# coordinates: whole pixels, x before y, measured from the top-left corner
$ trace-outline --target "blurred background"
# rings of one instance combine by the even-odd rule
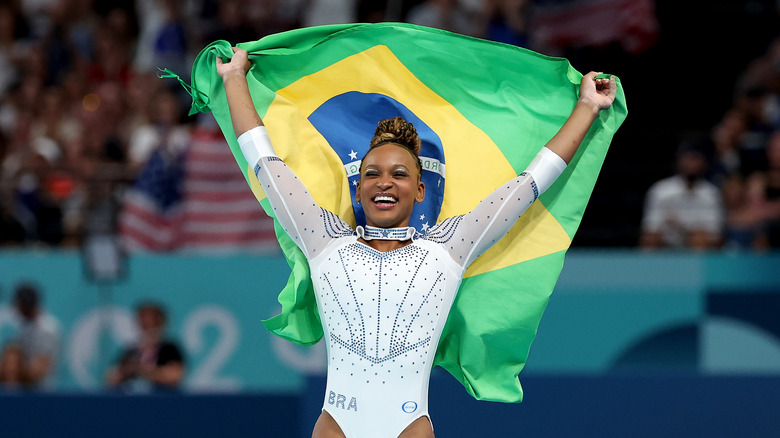
[[[159,79],[159,68],[168,68],[187,81],[194,56],[207,44],[221,38],[233,44],[296,28],[329,23],[405,21],[521,46],[549,55],[566,57],[578,71],[600,70],[621,77],[630,114],[615,138],[521,377],[527,397],[519,406],[473,401],[447,373],[436,369],[431,380],[431,411],[437,436],[780,436],[780,250],[780,3],[776,0],[287,0],[4,0],[0,4],[0,433],[4,436],[213,436],[308,437],[323,400],[324,345],[302,348],[271,336],[259,322],[279,311],[275,298],[290,272],[277,247],[272,224],[257,205],[211,115],[187,116],[191,98],[175,79]]]

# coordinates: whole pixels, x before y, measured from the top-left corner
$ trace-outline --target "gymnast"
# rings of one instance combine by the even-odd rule
[[[502,185],[466,214],[446,219],[422,233],[409,226],[413,206],[425,198],[425,184],[421,181],[420,142],[414,127],[399,117],[380,121],[366,155],[362,159],[356,197],[365,212],[366,225],[353,229],[336,215],[318,206],[305,187],[274,151],[265,127],[253,104],[245,77],[251,65],[246,51],[235,48],[231,61],[216,60],[216,70],[222,78],[234,129],[241,150],[256,175],[281,226],[307,257],[328,353],[327,383],[322,412],[315,424],[312,438],[348,437],[426,438],[435,436],[428,411],[428,385],[434,355],[450,309],[466,269],[481,254],[503,237],[528,207],[554,182],[571,160],[600,110],[611,107],[617,91],[614,77],[597,79],[598,73],[590,72],[581,79],[579,100],[561,128],[520,175]]]

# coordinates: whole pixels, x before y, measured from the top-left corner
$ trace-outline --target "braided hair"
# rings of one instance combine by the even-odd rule
[[[400,117],[395,117],[379,121],[374,136],[370,141],[369,148],[363,159],[373,150],[378,147],[388,143],[392,143],[400,146],[407,150],[414,157],[420,176],[422,173],[422,166],[419,158],[419,154],[421,146],[421,141],[413,124],[406,121]]]

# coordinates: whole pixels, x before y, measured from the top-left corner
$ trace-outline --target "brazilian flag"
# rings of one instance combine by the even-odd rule
[[[364,222],[363,213],[353,201],[359,165],[379,120],[400,115],[414,124],[422,140],[423,179],[426,184],[426,202],[415,209],[411,223],[420,232],[446,218],[468,212],[497,187],[519,174],[564,122],[576,104],[581,76],[565,59],[544,56],[524,49],[409,24],[382,23],[322,26],[295,30],[236,45],[248,51],[253,65],[246,76],[257,111],[264,120],[277,153],[305,184],[317,203],[354,226]],[[561,271],[566,252],[577,229],[612,137],[628,113],[619,80],[617,100],[609,110],[602,111],[567,170],[529,209],[507,235],[469,267],[451,311],[434,362],[446,369],[476,398],[510,402],[522,401],[522,390],[517,377],[525,363],[541,317]],[[317,343],[323,335],[305,257],[277,224],[277,237],[293,272],[279,298],[282,314],[263,322],[274,334],[304,345]],[[248,182],[267,214],[272,214],[264,194],[236,143],[221,78],[215,72],[215,57],[231,58],[231,43],[218,40],[200,51],[192,70],[193,112],[213,112]]]

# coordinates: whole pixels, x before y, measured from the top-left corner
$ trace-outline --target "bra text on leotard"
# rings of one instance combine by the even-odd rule
[[[345,404],[347,397],[342,394],[338,394],[332,391],[329,391],[328,400],[328,404],[333,405],[337,408],[348,410],[353,410],[357,412],[357,401],[355,397],[351,397],[349,403],[345,408]]]

